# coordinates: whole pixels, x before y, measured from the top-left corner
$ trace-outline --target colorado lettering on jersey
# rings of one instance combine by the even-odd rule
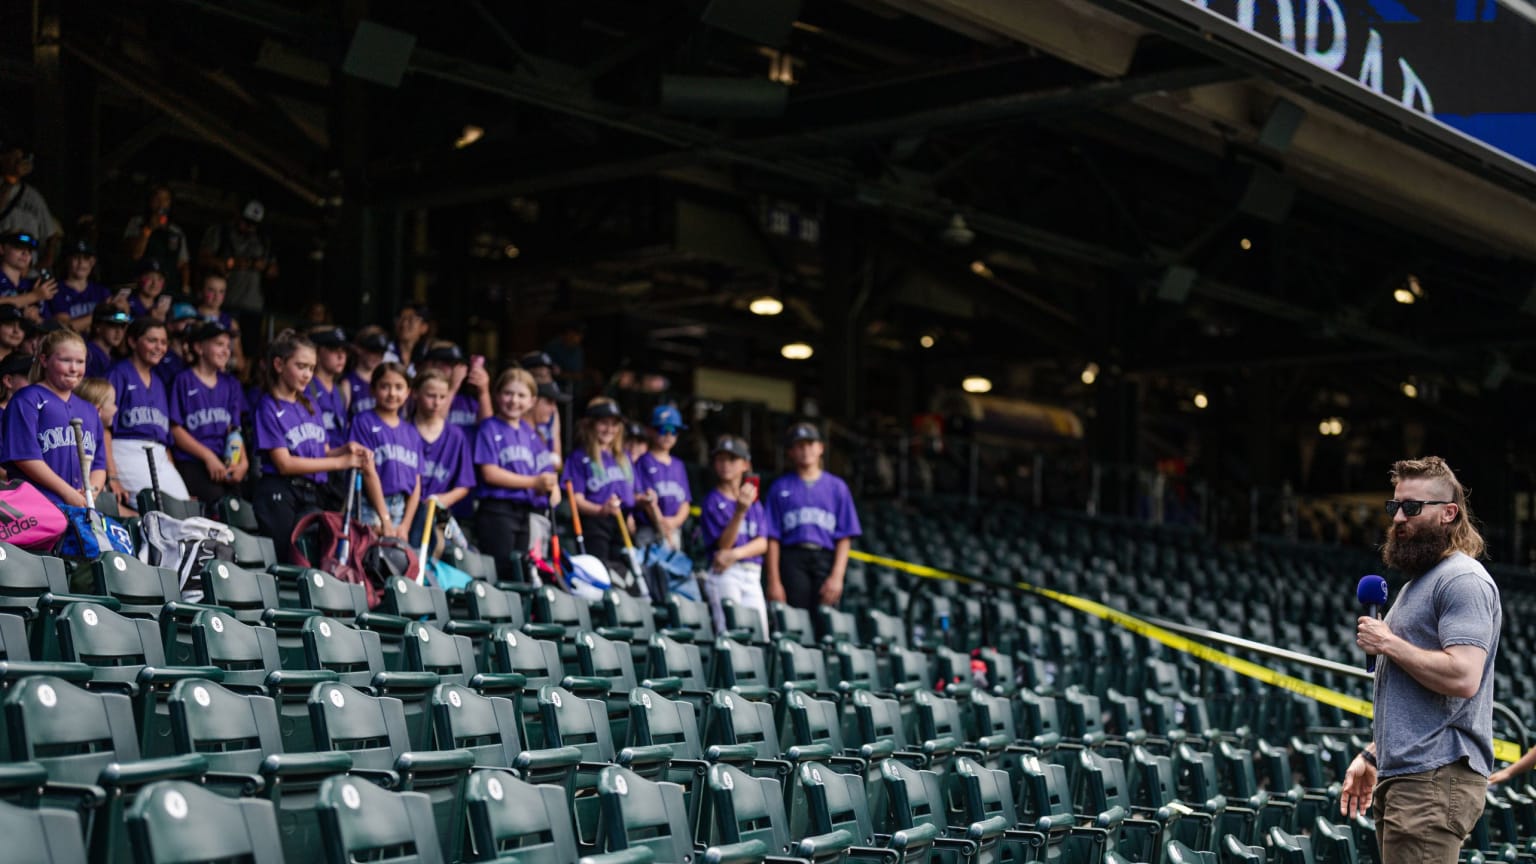
[[[478,421],[478,412],[473,410],[466,410],[461,408],[457,410],[451,410],[446,421],[450,424],[457,426],[474,426]]]
[[[374,449],[374,453],[380,463],[396,463],[403,464],[413,469],[418,467],[419,459],[418,452],[410,448],[394,443],[384,443]]]
[[[451,478],[449,465],[443,464],[438,464],[429,460],[421,471],[424,477],[437,483],[444,484],[449,483]]]
[[[295,450],[305,442],[318,442],[323,444],[327,441],[326,432],[322,427],[314,423],[305,423],[299,426],[286,430],[284,436],[290,451]]]
[[[335,430],[340,428],[338,419],[336,413],[332,411],[322,411],[322,421],[327,430]]]
[[[541,473],[551,472],[555,470],[556,456],[553,452],[546,450],[540,451],[535,460],[535,468],[536,472]]]
[[[804,507],[789,511],[784,514],[783,526],[786,532],[792,531],[802,525],[814,525],[830,533],[836,532],[837,526],[837,519],[834,514],[820,508],[812,507]]]
[[[201,429],[205,427],[228,428],[232,423],[232,417],[226,407],[211,407],[192,412],[186,416],[184,426],[188,429]]]
[[[163,429],[169,429],[169,421],[165,413],[153,406],[136,406],[129,409],[119,417],[119,427],[152,426]]]
[[[675,481],[671,480],[666,480],[658,483],[653,487],[659,497],[681,501],[687,498],[687,491],[679,484]]]
[[[500,449],[497,456],[499,464],[503,466],[534,463],[534,456],[528,447],[521,445],[510,445]]]
[[[56,449],[63,448],[75,449],[76,441],[73,427],[68,426],[62,427],[50,427],[38,431],[38,439],[42,453],[46,454]],[[85,448],[88,459],[93,460],[97,446],[94,434],[89,430],[84,430],[85,440]]]

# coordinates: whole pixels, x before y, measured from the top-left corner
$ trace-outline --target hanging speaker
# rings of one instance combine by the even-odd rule
[[[782,47],[788,39],[793,23],[798,17],[801,6],[800,0],[710,0],[700,17],[705,25],[728,32],[759,44],[774,47]]]
[[[416,43],[416,36],[364,19],[358,24],[343,61],[342,70],[348,75],[392,88],[398,88],[402,82]]]

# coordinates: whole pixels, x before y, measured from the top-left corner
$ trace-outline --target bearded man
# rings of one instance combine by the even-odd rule
[[[1391,470],[1395,498],[1385,503],[1392,520],[1383,549],[1383,561],[1409,578],[1385,618],[1359,617],[1356,644],[1378,659],[1375,683],[1373,742],[1351,762],[1342,789],[1340,811],[1351,818],[1372,808],[1383,862],[1456,862],[1463,843],[1482,813],[1488,776],[1492,768],[1492,714],[1495,661],[1502,619],[1498,587],[1479,561],[1485,544],[1472,520],[1465,490],[1443,458],[1398,461]]]

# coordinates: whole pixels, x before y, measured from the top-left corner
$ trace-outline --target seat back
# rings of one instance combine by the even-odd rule
[[[870,608],[862,611],[860,617],[861,643],[882,648],[908,647],[908,638],[903,620],[898,616],[876,609]]]
[[[114,693],[93,693],[52,676],[38,676],[23,680],[11,687],[3,702],[10,761],[37,761],[46,767],[51,782],[96,784],[103,768],[114,762],[138,761],[140,753],[132,705],[128,697]]]
[[[413,579],[401,576],[387,578],[382,590],[379,611],[414,620],[427,620],[439,627],[445,626],[450,619],[449,607],[446,593],[440,588],[418,584]]]
[[[483,581],[476,580],[464,593],[470,619],[495,624],[509,624],[515,627],[520,627],[527,621],[521,596],[514,592],[499,589]]]
[[[825,643],[849,642],[860,643],[857,620],[854,614],[824,605],[819,605],[815,612],[821,641]]]
[[[578,859],[576,835],[565,791],[555,786],[529,784],[504,771],[484,770],[472,773],[467,784],[466,799],[473,861],[515,861],[521,864],[567,864]]]
[[[462,685],[445,683],[434,689],[431,698],[433,740],[437,749],[463,749],[475,754],[475,766],[482,767],[511,768],[523,748],[517,706],[511,699],[486,697]]]
[[[957,700],[938,695],[928,690],[918,690],[914,696],[920,738],[926,742],[946,738],[951,739],[953,745],[958,745],[967,739],[962,710]]]
[[[759,841],[768,855],[782,856],[788,852],[790,840],[789,827],[781,785],[777,779],[754,777],[728,764],[715,764],[710,767],[707,777],[707,792],[710,797],[713,820],[706,841],[709,846]]]
[[[127,811],[128,834],[138,860],[155,864],[189,864],[207,861],[238,861],[253,864],[282,864],[284,857],[274,808],[271,802],[246,798],[227,798],[185,781],[163,781],[144,788]]]
[[[915,648],[892,647],[887,652],[889,660],[889,678],[884,682],[890,690],[903,686],[914,690],[934,688],[937,679],[932,656],[925,651]]]
[[[599,851],[616,851],[642,848],[650,850],[656,864],[689,864],[693,859],[693,841],[681,787],[671,783],[654,783],[623,767],[611,766],[601,770],[597,785],[601,805],[598,829]]]
[[[841,723],[840,708],[837,703],[819,699],[797,690],[785,693],[785,708],[789,722],[788,726],[794,745],[810,746],[825,745],[831,748],[833,753],[841,754],[845,747]]]
[[[646,687],[635,687],[628,694],[629,719],[627,743],[635,746],[666,745],[672,747],[674,759],[700,759],[703,755],[698,722],[692,704],[681,700],[671,700]]]
[[[214,502],[213,508],[214,518],[228,525],[232,528],[254,533],[259,531],[259,525],[256,518],[253,505],[247,500],[233,495],[227,495]]]
[[[778,664],[778,678],[785,685],[792,685],[797,688],[819,692],[829,690],[825,658],[819,648],[807,647],[792,638],[786,637],[777,640],[774,646]]]
[[[0,835],[4,840],[7,860],[40,864],[83,864],[87,859],[79,818],[75,812],[63,809],[22,807],[0,801]]]
[[[339,618],[349,623],[368,610],[366,589],[360,584],[341,581],[319,570],[308,570],[297,582],[299,603],[302,608],[316,610],[326,617]]]
[[[1303,836],[1292,835],[1277,827],[1272,827],[1268,836],[1270,844],[1276,855],[1275,860],[1278,864],[1314,864],[1315,858],[1311,839]]]
[[[234,539],[233,548],[235,562],[241,566],[251,569],[265,569],[277,563],[275,545],[271,538],[254,534],[231,524],[230,529]]]
[[[201,503],[168,495],[162,492],[158,493],[152,488],[144,488],[138,492],[135,503],[139,512],[160,511],[171,517],[179,520],[191,518],[200,518],[204,516]]]
[[[713,615],[707,603],[688,599],[672,593],[664,602],[667,613],[669,627],[693,632],[696,644],[711,645],[716,637]]]
[[[963,820],[968,825],[1001,816],[1006,820],[1007,827],[1013,828],[1019,820],[1011,780],[1004,770],[989,768],[968,757],[958,757],[955,762],[952,777],[952,783]]]
[[[65,660],[84,663],[93,668],[92,680],[96,683],[118,683],[130,688],[135,684],[139,671],[146,666],[165,666],[164,647],[154,621],[138,618],[128,618],[96,603],[80,602],[68,605],[58,617],[57,624],[61,654]]]
[[[656,621],[654,608],[648,601],[634,597],[624,591],[612,589],[604,592],[601,602],[601,607],[607,626],[626,628],[632,632],[631,642],[645,644],[656,629]]]
[[[768,605],[769,620],[772,628],[772,635],[774,639],[787,638],[804,646],[813,646],[817,644],[814,621],[810,610],[793,607],[779,601],[770,601]]]
[[[709,708],[710,714],[706,736],[706,744],[752,744],[760,759],[778,759],[781,751],[773,709],[768,703],[751,701],[727,689],[716,690]]]
[[[376,770],[395,770],[397,757],[409,750],[409,735],[402,705],[399,700],[388,697],[373,697],[346,684],[332,682],[316,685],[308,700],[317,750],[347,752],[353,760],[355,767]]]
[[[1015,787],[1023,794],[1017,796],[1022,823],[1039,824],[1044,820],[1056,831],[1064,830],[1074,822],[1074,811],[1071,788],[1065,768],[1058,764],[1046,762],[1034,755],[1023,755],[1010,764],[1011,774],[1016,771]]]
[[[375,676],[386,669],[378,633],[356,628],[342,621],[321,616],[306,620],[301,629],[307,666],[312,669],[325,669],[336,673],[340,682],[356,687],[370,687]]]
[[[190,626],[193,644],[194,663],[224,669],[224,686],[255,692],[263,692],[269,671],[281,668],[276,632],[269,628],[250,625],[227,613],[215,610],[206,610],[196,613]]]
[[[880,785],[885,797],[885,807],[875,807],[872,815],[877,831],[890,834],[907,831],[911,840],[919,836],[922,828],[937,836],[944,836],[948,822],[946,804],[941,778],[934,772],[914,768],[896,759],[887,759],[880,764],[881,781]],[[910,856],[913,849],[908,845],[906,857],[910,860],[927,860]]]
[[[204,564],[201,573],[205,603],[222,606],[231,610],[242,622],[253,625],[261,623],[263,610],[280,607],[276,581],[271,574],[260,571],[247,570],[225,561],[211,559]]]
[[[129,617],[157,618],[165,603],[180,599],[179,579],[175,571],[146,564],[136,558],[114,551],[104,553],[89,565],[97,593],[111,596],[120,601],[122,614]]]
[[[590,610],[585,601],[551,586],[543,586],[534,595],[534,618],[540,623],[561,625],[571,635],[580,630],[592,630]]]
[[[544,686],[538,690],[537,699],[543,725],[546,747],[573,747],[580,751],[584,762],[612,762],[615,755],[615,748],[604,702],[580,698],[561,687]]]
[[[444,683],[468,685],[477,673],[475,645],[467,636],[448,634],[430,623],[411,621],[405,629],[402,638],[404,669],[409,670],[436,673]]]
[[[187,679],[172,686],[168,701],[175,753],[199,753],[204,755],[210,770],[231,773],[256,774],[266,754],[283,754],[283,746],[275,702],[266,696],[234,692],[216,683],[202,679]]]
[[[860,647],[849,643],[839,643],[834,649],[837,657],[839,686],[845,689],[860,690],[880,690],[881,684],[877,655],[873,649]]]
[[[701,690],[709,687],[700,650],[696,644],[681,642],[661,634],[653,634],[648,641],[648,669],[652,678],[675,677],[680,679],[684,690]]]
[[[547,746],[536,695],[541,687],[559,685],[565,674],[556,643],[534,638],[509,624],[497,626],[493,632],[490,653],[490,663],[494,672],[522,674],[525,679],[523,694],[518,700],[519,710],[524,726],[524,746],[531,749],[539,749]]]
[[[791,837],[827,834],[842,829],[853,837],[856,845],[869,846],[875,844],[875,832],[863,776],[837,773],[819,762],[810,761],[801,764],[796,771],[796,792],[793,810],[790,817]]]
[[[983,737],[994,735],[1005,736],[1009,742],[1019,743],[1014,722],[1012,704],[1008,698],[979,691],[972,692],[970,699],[973,726],[977,735]]]
[[[8,543],[0,542],[0,611],[18,615],[29,619],[35,616],[38,598],[46,593],[63,594],[70,592],[68,572],[62,559],[50,556],[40,556]]]
[[[763,647],[756,645],[748,645],[723,636],[717,639],[714,646],[712,685],[717,688],[731,689],[735,688],[765,695],[772,691],[772,682],[769,676],[766,657]]]
[[[888,742],[897,750],[908,749],[908,740],[902,721],[900,706],[895,700],[877,696],[867,690],[854,691],[853,704],[857,731],[860,738],[858,744],[872,744]]]
[[[326,860],[332,862],[377,861],[386,860],[393,864],[444,864],[431,803],[426,795],[409,792],[389,792],[361,779],[346,775],[331,777],[321,787],[318,804]]]

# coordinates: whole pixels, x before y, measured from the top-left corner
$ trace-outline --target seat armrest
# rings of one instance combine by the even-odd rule
[[[64,661],[28,661],[8,660],[0,662],[0,681],[10,682],[33,676],[46,675],[60,678],[73,682],[89,681],[93,673],[92,667],[83,663]]]
[[[683,678],[676,676],[665,677],[643,680],[641,685],[669,698],[674,698],[683,691]]]
[[[705,755],[706,759],[711,762],[724,763],[734,763],[751,762],[757,759],[757,750],[752,744],[717,744],[708,746]]]
[[[98,777],[98,784],[105,788],[137,787],[155,781],[169,779],[186,779],[195,781],[207,772],[207,759],[198,753],[145,759],[123,763],[110,763],[102,769]]]
[[[376,673],[371,683],[373,687],[381,692],[407,690],[405,691],[429,690],[442,682],[437,674],[429,672],[413,672],[387,671]]]
[[[869,761],[877,761],[892,757],[895,753],[895,747],[894,742],[887,740],[881,740],[862,745],[858,750],[859,757]]]
[[[275,628],[282,626],[297,628],[303,624],[309,618],[322,616],[322,612],[312,609],[267,608],[263,611],[261,621],[268,626]]]
[[[355,767],[348,772],[352,776],[359,777],[387,790],[396,791],[401,791],[401,778],[397,771],[385,769],[368,769]]]
[[[578,864],[651,864],[654,860],[654,853],[650,848],[642,846],[635,846],[626,849],[594,854],[580,858]]]
[[[226,676],[224,670],[213,666],[169,666],[165,667],[147,666],[138,671],[137,680],[141,686],[154,687],[172,684],[180,681],[198,678],[204,679],[221,684]]]
[[[270,671],[264,681],[269,694],[275,694],[279,691],[307,691],[317,684],[335,681],[340,677],[333,670],[285,670],[279,669]]]
[[[632,768],[637,765],[651,765],[669,763],[674,757],[674,750],[671,745],[663,744],[655,745],[635,745],[622,748],[617,757],[617,763],[623,766]]]
[[[522,630],[525,634],[537,639],[552,640],[558,641],[564,638],[566,634],[565,625],[545,623],[528,622],[523,625]]]
[[[264,777],[254,774],[210,771],[202,776],[203,785],[229,790],[235,794],[230,797],[257,797],[266,789],[268,784]]]
[[[451,635],[463,635],[473,639],[486,638],[493,632],[495,625],[490,622],[454,619],[447,623],[444,630]]]
[[[519,753],[514,761],[514,766],[526,776],[530,772],[544,772],[565,768],[573,769],[581,762],[581,751],[574,747],[561,747],[536,750],[526,750]]]
[[[95,784],[87,784],[49,781],[42,789],[42,802],[45,807],[51,801],[60,801],[67,798],[75,802],[67,809],[86,810],[99,808],[105,805],[111,797],[105,788]]]
[[[705,864],[756,864],[765,860],[771,851],[767,844],[760,840],[749,840],[740,842],[710,847],[705,850],[702,857]]]
[[[477,673],[470,679],[469,686],[482,695],[507,695],[522,691],[526,688],[526,676],[520,673]]]
[[[172,600],[165,603],[161,609],[161,620],[170,617],[178,619],[190,618],[200,612],[207,611],[215,611],[234,616],[235,612],[231,607],[212,604],[195,603],[178,600]]]
[[[593,629],[596,633],[606,639],[613,641],[629,642],[633,640],[634,636],[634,632],[633,628],[620,626],[601,626]]]
[[[337,751],[311,753],[268,754],[259,766],[259,772],[266,777],[284,778],[345,773],[353,769],[353,759],[348,753]]]
[[[686,628],[662,627],[664,628],[658,628],[657,633],[675,641],[686,644],[695,642],[695,633],[692,629]]]
[[[803,858],[815,860],[822,858],[837,850],[844,850],[852,848],[857,839],[846,829],[837,829],[828,833],[806,837],[793,842],[792,852]]]
[[[401,754],[396,761],[396,770],[403,776],[418,773],[436,773],[470,769],[474,763],[474,754],[467,750],[415,751]]]
[[[56,593],[48,592],[38,597],[37,608],[44,611],[56,611],[72,603],[79,602],[89,602],[97,604],[114,611],[121,611],[121,603],[117,598],[105,595],[99,595],[68,593]]]
[[[403,631],[411,623],[411,619],[392,614],[372,612],[366,612],[357,616],[356,623],[357,627],[373,630],[382,630],[394,633]]]
[[[607,695],[612,688],[612,683],[609,679],[592,676],[583,676],[567,675],[562,679],[561,686],[579,696],[596,695]]]

